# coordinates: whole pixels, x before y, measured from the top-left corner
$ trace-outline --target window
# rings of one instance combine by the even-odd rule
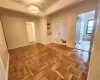
[[[92,34],[92,31],[94,23],[94,19],[90,19],[92,20],[88,20],[87,30],[86,33],[88,34]]]

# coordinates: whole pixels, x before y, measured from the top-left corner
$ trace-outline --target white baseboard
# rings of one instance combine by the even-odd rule
[[[8,52],[8,57],[6,70],[6,80],[8,80],[8,76],[9,70],[9,54]]]

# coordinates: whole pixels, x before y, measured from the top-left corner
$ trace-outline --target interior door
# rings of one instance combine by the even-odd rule
[[[32,22],[26,22],[27,30],[29,43],[30,42],[36,41],[35,34],[35,30],[34,23]]]
[[[54,41],[55,43],[59,43],[58,33],[58,29],[59,25],[58,22],[54,22]]]
[[[59,22],[58,31],[58,43],[61,44],[61,33],[62,35],[61,30],[62,26],[61,25],[61,20],[59,20],[58,24]]]
[[[60,24],[60,44],[66,45],[66,36],[67,32],[66,34],[67,28],[67,19],[65,18],[63,19],[61,19]]]
[[[77,19],[76,30],[76,44],[79,44],[80,43],[81,33],[81,20],[79,15]]]
[[[54,42],[59,44],[63,44],[66,45],[66,31],[67,23],[65,22],[67,22],[66,18],[64,19],[59,20],[54,23]]]

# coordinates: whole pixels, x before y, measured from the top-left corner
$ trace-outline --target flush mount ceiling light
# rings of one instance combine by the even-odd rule
[[[32,4],[28,6],[28,11],[31,13],[35,13],[35,14],[39,12],[39,8],[36,6]]]

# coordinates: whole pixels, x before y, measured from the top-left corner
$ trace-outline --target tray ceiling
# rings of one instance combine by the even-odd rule
[[[29,6],[27,5],[33,4],[39,7],[40,10],[44,10],[51,6],[57,2],[61,0],[10,0],[18,3],[19,3],[23,5]]]

